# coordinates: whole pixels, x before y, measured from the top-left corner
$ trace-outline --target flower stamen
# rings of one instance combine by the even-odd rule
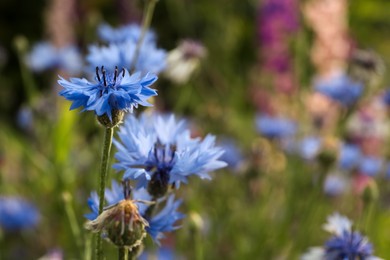
[[[107,87],[106,74],[106,69],[105,71],[104,66],[102,66],[101,69],[102,77],[103,75],[104,86]]]
[[[101,81],[101,79],[99,73],[99,69],[97,65],[96,70],[96,75],[99,82]]]
[[[115,83],[117,78],[118,72],[118,68],[119,67],[115,66],[114,77],[114,81]]]

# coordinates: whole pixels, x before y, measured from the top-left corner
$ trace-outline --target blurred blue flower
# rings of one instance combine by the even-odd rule
[[[169,260],[178,259],[177,257],[171,248],[168,248],[163,246],[159,248],[158,248],[156,252],[152,251],[144,251],[139,258],[141,260],[151,260],[155,259],[162,260]]]
[[[33,47],[31,52],[27,55],[26,60],[27,65],[34,71],[39,72],[48,69],[54,68],[58,68],[63,69],[72,74],[79,73],[81,72],[83,65],[81,56],[78,50],[75,46],[68,46],[60,48],[56,48],[55,46],[48,42],[40,42]]]
[[[296,124],[291,120],[285,118],[279,117],[274,117],[267,115],[262,114],[264,115],[260,115],[256,116],[256,126],[258,131],[263,135],[268,138],[282,138],[291,136],[295,134],[296,132]]]
[[[159,244],[159,239],[164,238],[163,232],[170,232],[180,227],[174,225],[176,221],[182,219],[184,215],[176,211],[181,204],[181,200],[175,201],[173,195],[169,196],[164,207],[154,215],[150,217],[146,216],[146,209],[149,207],[141,201],[150,201],[152,198],[145,189],[132,190],[132,198],[137,206],[141,216],[147,220],[149,224],[146,228],[146,230],[156,243]],[[112,189],[105,189],[105,199],[107,203],[106,208],[109,208],[121,201],[125,199],[122,186],[115,181],[112,181]],[[90,197],[88,200],[88,206],[92,212],[84,215],[87,219],[92,220],[96,219],[98,217],[99,205],[99,199],[96,192],[92,192]],[[162,203],[161,199],[156,203]]]
[[[309,137],[305,137],[299,144],[299,148],[298,146],[299,151],[298,151],[300,155],[303,159],[310,160],[314,159],[316,157],[320,150],[321,149],[322,141],[321,139],[315,136],[307,136]]]
[[[130,40],[133,42],[137,42],[140,38],[142,29],[139,25],[135,24],[130,24],[121,26],[117,28],[114,28],[107,24],[101,24],[98,28],[98,34],[100,39],[106,42],[111,43],[119,43]],[[151,31],[148,31],[145,35],[144,41],[148,43],[151,42],[155,42],[156,38],[155,34]]]
[[[157,92],[149,87],[151,85],[158,79],[154,74],[147,74],[141,77],[141,73],[136,73],[131,75],[123,68],[119,73],[117,69],[111,73],[107,71],[102,67],[100,73],[96,67],[96,74],[95,81],[98,83],[92,83],[85,79],[75,78],[71,78],[69,82],[61,77],[58,83],[65,89],[59,92],[60,95],[73,102],[70,108],[72,110],[80,107],[84,107],[83,111],[94,111],[99,116],[107,114],[111,121],[112,114],[112,110],[117,110],[132,111],[134,106],[137,109],[138,105],[151,106],[146,100],[150,97],[157,95]]]
[[[383,102],[386,104],[384,105],[390,106],[390,89],[387,89],[383,95]]]
[[[359,98],[363,93],[364,87],[362,83],[354,81],[348,76],[345,74],[339,74],[327,79],[323,79],[315,81],[315,90],[323,94],[345,106],[350,106],[354,104]]]
[[[326,195],[333,196],[338,196],[345,192],[347,187],[347,179],[337,174],[328,174],[326,178],[324,184],[324,191]]]
[[[16,121],[19,127],[24,130],[27,131],[31,131],[33,128],[34,119],[33,116],[33,112],[30,106],[22,106],[18,111],[16,118]]]
[[[387,162],[385,168],[385,177],[388,179],[390,179],[390,162]]]
[[[100,66],[103,64],[109,68],[114,68],[115,66],[129,69],[132,64],[134,57],[137,43],[134,41],[129,40],[119,43],[112,43],[107,46],[100,46],[94,45],[89,47],[86,59],[92,71],[96,66]],[[167,54],[165,50],[157,48],[154,42],[143,42],[139,52],[138,60],[135,64],[135,71],[139,71],[143,73],[150,72],[157,74],[165,69]]]
[[[371,243],[369,243],[367,239],[358,232],[353,232],[350,230],[344,230],[341,235],[334,236],[326,242],[325,247],[325,253],[326,259],[368,259],[368,257],[372,256],[373,252],[373,247]]]
[[[183,119],[177,122],[174,115],[167,116],[155,115],[147,117],[145,113],[138,119],[133,116],[128,116],[118,132],[119,140],[113,141],[118,150],[115,157],[118,161],[113,167],[116,169],[125,171],[124,178],[129,178],[138,181],[138,187],[146,187],[150,181],[157,185],[166,186],[174,183],[177,189],[181,182],[187,183],[187,178],[192,175],[196,175],[202,178],[210,179],[208,172],[227,166],[227,164],[219,159],[223,153],[222,149],[214,145],[215,141],[215,137],[211,135],[207,135],[202,141],[198,138],[191,138],[190,133]]]
[[[244,157],[243,159],[242,151],[239,149],[234,141],[230,139],[223,139],[219,144],[219,145],[224,151],[224,152],[220,158],[222,161],[226,162],[228,167],[233,170],[237,170],[241,167],[244,162]]]
[[[370,260],[379,259],[373,255],[373,247],[371,243],[369,243],[367,238],[363,236],[358,232],[352,230],[352,222],[347,218],[336,213],[328,217],[328,222],[322,227],[327,231],[334,235],[325,243],[324,247],[318,247],[310,248],[312,249],[301,258],[305,260],[322,259],[330,260],[337,259],[365,259]]]
[[[378,173],[382,168],[383,164],[383,160],[380,158],[370,156],[366,156],[366,157],[361,158],[359,167],[359,171],[364,174],[370,176],[374,176],[378,174]]]
[[[339,153],[338,162],[339,167],[344,170],[351,170],[356,167],[359,163],[362,156],[360,148],[356,145],[350,144],[343,144],[340,149]]]
[[[4,196],[0,196],[0,227],[4,229],[4,230],[13,231],[25,229],[32,228],[36,226],[40,220],[40,214],[38,210],[34,205],[27,201],[21,198],[17,197]]]

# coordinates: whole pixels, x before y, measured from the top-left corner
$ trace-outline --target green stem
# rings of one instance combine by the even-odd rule
[[[26,66],[25,61],[24,63],[24,58],[27,52],[28,44],[27,39],[24,37],[19,36],[15,38],[14,43],[20,67],[21,76],[23,84],[25,95],[26,93],[27,103],[28,105],[32,105],[33,100],[36,94],[36,89],[37,89],[34,78],[30,71]]]
[[[84,256],[84,260],[91,260],[92,258],[92,238],[91,234],[88,234],[86,237],[85,245]]]
[[[119,247],[118,250],[118,260],[128,260],[128,254],[129,250],[127,248],[123,247]]]
[[[71,230],[73,235],[79,252],[83,251],[82,250],[82,244],[81,233],[79,228],[79,224],[78,224],[73,206],[71,200],[72,202],[72,197],[70,193],[68,192],[64,192],[62,196],[65,203],[65,209],[70,225]]]
[[[143,18],[141,35],[137,43],[136,49],[134,55],[130,68],[131,73],[134,73],[136,65],[140,52],[141,47],[146,34],[150,26],[154,11],[155,6],[158,0],[148,0],[148,2],[145,8]]]
[[[108,166],[108,161],[110,156],[110,152],[112,144],[113,132],[114,132],[113,128],[106,128],[104,140],[104,145],[102,154],[101,169],[100,173],[99,202],[99,215],[103,212],[104,204],[105,190]],[[102,259],[102,245],[101,232],[98,232],[96,236],[96,250],[97,260]]]

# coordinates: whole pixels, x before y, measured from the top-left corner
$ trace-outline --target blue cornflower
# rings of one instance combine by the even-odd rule
[[[344,192],[345,192],[348,184],[346,178],[342,176],[339,174],[329,174],[328,176],[327,174],[324,184],[324,191],[326,195],[333,196],[338,196]]]
[[[336,213],[328,217],[328,222],[322,227],[327,231],[334,235],[325,243],[324,247],[312,247],[309,252],[303,255],[301,259],[306,260],[322,259],[328,260],[341,259],[339,260],[350,259],[380,260],[373,255],[373,247],[371,243],[369,243],[367,238],[363,236],[358,232],[352,230],[352,222],[347,218]]]
[[[138,186],[143,187],[148,186],[148,191],[154,196],[158,197],[164,195],[167,190],[169,184],[174,184],[178,188],[181,182],[187,183],[187,178],[192,175],[196,175],[202,178],[210,179],[208,172],[227,166],[227,164],[219,159],[224,152],[220,147],[215,147],[215,137],[211,135],[207,135],[202,141],[198,138],[191,138],[190,133],[183,120],[177,122],[174,116],[159,116],[159,115],[148,117],[145,114],[138,119],[133,116],[129,116],[125,121],[124,125],[120,129],[118,135],[120,140],[114,140],[114,143],[118,150],[115,157],[118,161],[113,167],[118,170],[125,170],[124,178],[129,178],[138,181]]]
[[[110,43],[117,43],[124,42],[130,40],[134,42],[138,41],[141,35],[142,28],[136,24],[130,24],[121,26],[117,28],[114,28],[107,24],[101,24],[98,28],[98,34],[101,40]],[[148,31],[145,36],[144,41],[148,43],[151,42],[155,42],[156,38],[155,33],[151,31]]]
[[[237,171],[241,168],[244,163],[244,160],[242,152],[234,141],[235,140],[229,139],[223,139],[219,144],[224,151],[224,152],[220,158],[222,161],[226,162],[228,167],[233,170]]]
[[[280,138],[289,137],[295,134],[296,132],[296,124],[291,120],[281,117],[274,117],[267,115],[262,114],[264,115],[258,115],[256,118],[256,126],[258,131],[263,135],[268,138]]]
[[[371,156],[367,156],[360,159],[359,171],[364,174],[370,176],[374,176],[378,174],[378,173],[382,168],[383,164],[383,160],[380,158],[375,157]]]
[[[17,197],[0,196],[0,228],[3,228],[5,230],[12,231],[25,229],[32,228],[36,226],[40,220],[40,214],[38,210],[34,205],[27,201],[21,198]]]
[[[390,89],[387,89],[383,95],[383,101],[386,106],[390,106]]]
[[[117,68],[112,72],[108,72],[102,67],[100,73],[96,66],[96,75],[95,79],[96,83],[90,82],[86,79],[72,78],[68,81],[60,77],[59,84],[64,87],[64,90],[60,91],[60,95],[73,102],[70,108],[72,110],[83,106],[83,111],[94,111],[97,116],[107,115],[111,121],[113,110],[127,111],[131,111],[139,105],[148,106],[152,105],[146,101],[149,97],[157,95],[157,91],[148,87],[157,80],[157,76],[150,74],[143,76],[139,72],[131,75],[123,68],[119,73]]]
[[[326,242],[325,247],[325,259],[366,259],[371,256],[372,256],[373,252],[373,247],[371,243],[369,243],[367,239],[358,232],[352,232],[349,230],[344,230],[341,235],[334,236]]]
[[[179,256],[178,258],[174,251],[170,248],[162,246],[155,251],[145,251],[139,256],[139,260],[148,260],[153,259],[164,260],[181,259]]]
[[[89,47],[86,59],[91,69],[104,64],[108,67],[114,68],[115,66],[120,67],[128,68],[132,65],[135,53],[137,42],[130,40],[118,43],[111,43],[107,46],[101,46],[93,45]],[[157,48],[154,42],[143,42],[143,43],[140,49],[138,58],[135,64],[135,71],[139,71],[143,73],[150,72],[157,74],[165,69],[166,65],[166,60],[167,54],[165,50]]]
[[[355,168],[359,163],[361,159],[362,155],[360,148],[356,145],[350,144],[343,144],[340,149],[339,153],[338,162],[339,167],[344,170],[351,170]]]
[[[314,159],[317,155],[321,149],[322,141],[321,139],[315,136],[309,136],[304,138],[303,138],[299,144],[298,151],[300,155],[303,159],[310,160]]]
[[[151,195],[144,189],[139,189],[131,192],[132,194],[132,198],[138,209],[139,214],[147,221],[146,230],[156,243],[159,244],[159,239],[164,238],[163,232],[169,232],[175,230],[180,227],[174,225],[176,222],[184,217],[184,215],[176,211],[182,202],[178,199],[176,202],[173,195],[169,196],[164,207],[154,215],[150,216],[147,216],[146,211],[148,207],[145,203],[152,199]],[[112,181],[112,189],[106,189],[105,193],[105,197],[107,204],[105,210],[112,208],[120,202],[126,199],[124,189],[116,181]],[[96,220],[98,218],[99,200],[96,192],[92,192],[90,197],[88,200],[88,205],[92,212],[85,215],[86,218],[92,221]],[[162,203],[161,199],[156,203]]]
[[[318,80],[315,83],[315,89],[319,92],[323,94],[345,106],[350,106],[354,104],[358,99],[362,95],[364,88],[363,84],[355,81],[345,74],[339,74],[327,79]]]
[[[74,46],[69,46],[58,48],[48,42],[40,42],[34,46],[31,52],[27,55],[26,60],[27,64],[33,71],[40,72],[44,70],[54,68],[58,68],[63,69],[72,74],[76,73],[80,73],[82,69],[82,60],[81,55],[78,49]]]
[[[385,166],[385,178],[390,179],[390,162],[387,162]]]

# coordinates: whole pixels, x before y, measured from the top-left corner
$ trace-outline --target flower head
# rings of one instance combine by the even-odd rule
[[[175,224],[177,220],[181,219],[185,216],[177,211],[182,201],[175,201],[173,195],[168,198],[164,207],[158,210],[156,214],[149,216],[147,212],[148,207],[147,202],[151,203],[152,198],[145,189],[141,189],[132,191],[132,199],[129,199],[130,193],[127,187],[123,188],[115,181],[113,181],[111,189],[106,189],[105,198],[108,205],[100,216],[98,215],[99,203],[98,197],[96,192],[91,193],[91,196],[88,200],[88,205],[92,212],[85,215],[86,218],[92,222],[89,223],[94,224],[99,223],[99,228],[103,230],[103,231],[107,229],[111,220],[106,216],[114,216],[119,214],[125,205],[130,205],[133,213],[136,207],[136,213],[139,214],[138,218],[142,217],[146,232],[150,235],[157,244],[159,244],[159,239],[164,237],[163,232],[169,232],[178,228]],[[158,204],[163,202],[163,199],[156,202]],[[126,192],[128,194],[126,199],[125,196]],[[102,219],[107,219],[103,223]]]
[[[114,166],[115,169],[125,171],[124,178],[129,178],[138,181],[138,185],[144,187],[148,187],[148,191],[154,196],[160,197],[165,194],[170,184],[174,184],[177,188],[181,182],[186,183],[189,176],[196,175],[202,178],[210,179],[208,172],[224,167],[227,164],[219,159],[224,152],[220,147],[215,147],[215,137],[211,135],[206,136],[203,140],[190,137],[190,131],[187,129],[184,121],[176,121],[173,115],[164,117],[159,115],[147,117],[145,114],[138,119],[133,116],[129,116],[125,121],[118,134],[120,140],[114,140],[114,143],[118,150],[115,157],[118,161]]]
[[[165,260],[180,259],[182,258],[178,257],[172,249],[164,246],[163,246],[154,251],[145,251],[140,255],[139,259],[142,260],[149,260],[154,259]]]
[[[352,230],[352,222],[347,218],[336,213],[328,217],[328,223],[324,224],[324,229],[334,235],[325,243],[324,248],[316,247],[311,249],[310,252],[305,254],[301,259],[309,260],[314,259],[318,260],[323,259],[329,260],[338,259],[364,259],[379,260],[379,258],[373,256],[373,247],[371,243],[369,243],[367,238],[363,236],[358,232]]]
[[[58,48],[54,46],[48,42],[40,42],[34,46],[31,52],[27,55],[26,60],[27,65],[34,71],[39,72],[47,69],[54,68],[60,68],[65,70],[72,74],[80,72],[82,68],[82,61],[81,56],[78,50],[75,46],[67,46],[62,48]]]
[[[228,167],[232,170],[235,171],[239,171],[242,167],[244,164],[244,160],[245,160],[243,155],[242,152],[233,139],[224,139],[220,142],[220,146],[223,148],[224,152],[222,156],[221,155],[221,160],[226,162]]]
[[[357,166],[362,156],[360,148],[356,145],[348,144],[343,144],[340,149],[338,160],[339,168],[347,170],[351,170]]]
[[[173,50],[168,53],[167,60],[167,70],[165,71],[165,75],[174,82],[180,84],[187,82],[193,73],[199,66],[202,59],[206,56],[207,52],[205,47],[199,42],[192,40],[187,39],[180,42],[179,46]]]
[[[361,159],[359,167],[359,171],[364,174],[370,176],[374,176],[378,174],[378,173],[382,168],[383,164],[383,160],[380,158],[379,158],[372,156],[366,156],[362,158]]]
[[[344,74],[339,74],[327,79],[323,79],[315,81],[315,89],[319,92],[333,100],[340,103],[342,105],[347,107],[353,105],[358,99],[362,95],[364,87],[362,83],[356,82],[346,75]]]
[[[322,143],[321,139],[315,136],[308,136],[301,140],[298,147],[299,151],[298,151],[300,155],[303,159],[310,160],[314,159],[318,154],[320,151]]]
[[[130,75],[124,68],[119,72],[117,68],[112,72],[107,72],[103,66],[100,71],[96,66],[96,75],[95,79],[96,83],[91,82],[85,79],[75,78],[71,78],[69,82],[61,77],[58,82],[64,89],[58,94],[73,102],[70,108],[72,110],[83,106],[83,110],[94,111],[97,116],[101,116],[106,115],[111,121],[113,111],[117,110],[122,111],[132,111],[134,107],[138,108],[138,105],[151,106],[151,104],[146,101],[149,97],[157,95],[156,91],[148,87],[158,79],[154,74],[147,74],[141,77],[141,73],[137,73]]]
[[[107,46],[101,46],[93,45],[89,47],[88,52],[86,59],[92,71],[96,66],[100,66],[102,64],[106,64],[107,67],[112,68],[116,67],[130,68],[132,65],[137,45],[137,41],[127,40],[127,41],[116,43],[111,43]],[[143,73],[150,72],[157,74],[164,70],[166,66],[166,57],[167,55],[165,50],[157,48],[154,42],[143,42],[143,43],[139,51],[139,55],[137,60],[135,63],[135,71],[139,71]]]
[[[117,28],[114,28],[107,24],[101,24],[98,28],[98,34],[101,40],[110,43],[117,43],[124,42],[130,40],[134,42],[138,41],[141,35],[142,28],[136,24],[130,24],[121,26]],[[156,37],[152,31],[148,31],[145,36],[144,41],[148,43],[150,42],[154,42]]]
[[[288,119],[280,117],[274,117],[267,115],[258,115],[256,118],[256,126],[259,132],[263,135],[268,138],[280,138],[289,137],[295,134],[296,130],[296,124],[292,121]]]
[[[328,174],[326,178],[324,184],[324,193],[330,196],[337,196],[343,193],[348,187],[347,179],[339,174]]]
[[[16,197],[0,196],[0,228],[3,228],[5,230],[12,231],[26,229],[31,228],[37,225],[40,219],[40,215],[38,209],[32,204],[25,200],[21,198]]]

